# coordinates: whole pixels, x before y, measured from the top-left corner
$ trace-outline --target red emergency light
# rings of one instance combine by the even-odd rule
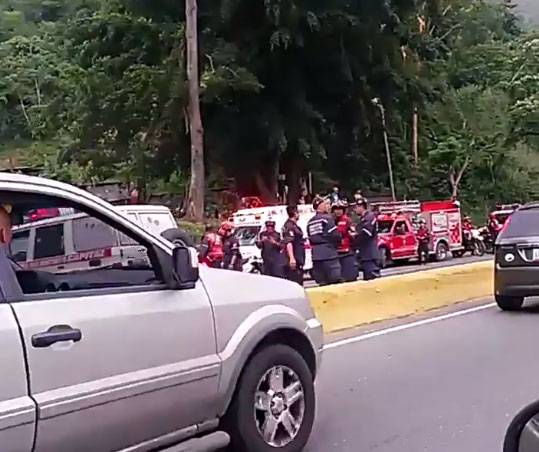
[[[38,209],[31,211],[30,211],[29,215],[30,221],[35,221],[44,219],[53,218],[59,216],[59,209],[57,208],[38,208]]]

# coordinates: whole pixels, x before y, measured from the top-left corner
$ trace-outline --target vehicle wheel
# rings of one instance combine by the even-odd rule
[[[315,411],[315,397],[313,377],[303,357],[293,349],[284,345],[273,345],[259,351],[247,365],[238,383],[236,393],[228,412],[225,417],[223,427],[230,434],[231,440],[230,450],[236,452],[300,452],[306,444],[313,426]]]
[[[393,265],[394,263],[391,257],[391,254],[389,249],[385,247],[381,247],[383,248],[380,248],[380,257],[381,255],[380,262],[380,268],[383,269]]]
[[[445,243],[441,242],[437,244],[435,253],[437,262],[438,261],[446,261],[449,255],[449,251],[448,247]]]
[[[506,296],[496,295],[495,298],[496,302],[501,310],[508,311],[517,311],[521,309],[524,301],[524,297],[518,297]]]
[[[161,233],[162,237],[176,245],[183,246],[192,247],[196,246],[192,238],[189,233],[182,229],[178,228],[171,228]]]
[[[474,246],[473,255],[480,257],[484,255],[485,253],[485,247],[482,241],[477,240],[476,242],[475,240]]]

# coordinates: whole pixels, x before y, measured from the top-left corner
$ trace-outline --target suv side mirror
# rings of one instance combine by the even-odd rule
[[[522,410],[513,420],[507,430],[504,442],[503,452],[534,452],[539,450],[539,401],[536,401]]]
[[[183,246],[177,246],[173,252],[173,261],[174,271],[181,284],[194,284],[199,278],[198,256],[195,248]]]

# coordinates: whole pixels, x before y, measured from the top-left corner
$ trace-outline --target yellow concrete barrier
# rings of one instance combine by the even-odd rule
[[[358,282],[325,287],[313,288],[308,290],[312,305],[319,320],[323,323],[325,332],[333,332],[383,320],[401,317],[450,305],[458,302],[487,297],[493,294],[493,263],[489,261],[415,272],[387,277],[370,282]]]

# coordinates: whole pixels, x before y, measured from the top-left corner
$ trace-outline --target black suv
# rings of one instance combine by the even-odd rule
[[[495,298],[498,305],[502,310],[512,311],[518,310],[522,307],[525,297],[539,296],[539,203],[533,203],[522,207],[515,211],[512,216],[508,219],[504,229],[500,234],[496,242],[495,267]]]

